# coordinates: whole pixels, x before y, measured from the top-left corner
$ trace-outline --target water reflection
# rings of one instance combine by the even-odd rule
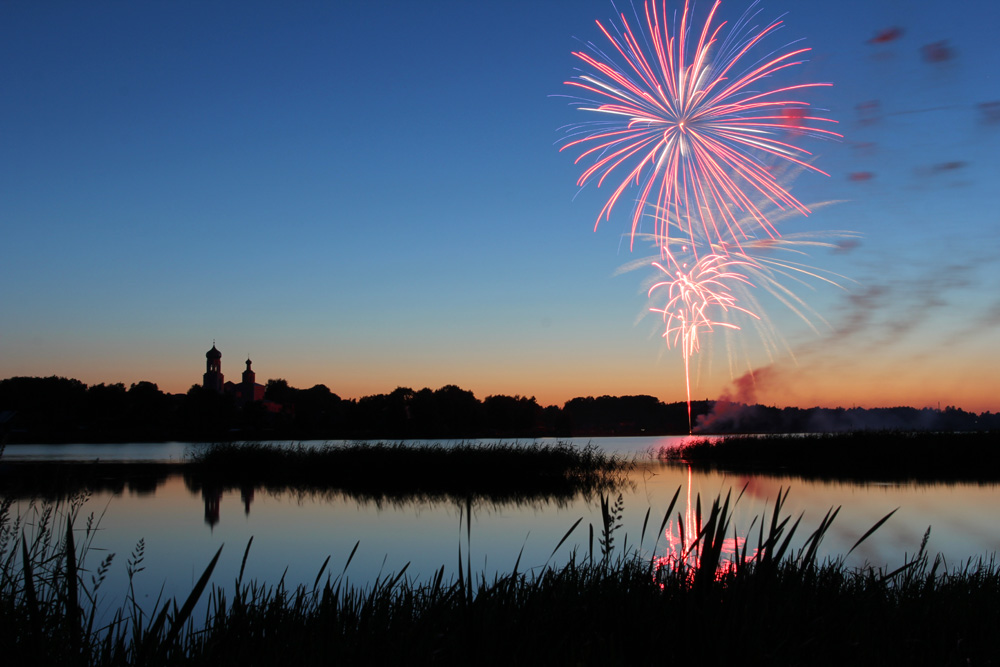
[[[213,528],[220,522],[222,502],[226,489],[219,485],[205,485],[200,488],[201,497],[204,503],[204,519],[206,524]],[[245,518],[250,515],[250,509],[254,499],[256,490],[253,485],[245,484],[239,487],[240,499],[243,505]],[[187,478],[187,487],[193,494],[198,493],[198,489],[194,487]]]
[[[379,510],[390,508],[398,510],[415,507],[434,507],[444,505],[455,507],[470,506],[476,510],[495,510],[505,507],[521,507],[541,511],[546,507],[566,508],[579,501],[589,502],[600,494],[635,488],[635,482],[627,477],[599,487],[579,487],[571,492],[561,489],[547,493],[501,492],[463,493],[413,491],[375,491],[368,489],[355,489],[332,486],[328,488],[305,488],[295,485],[261,484],[222,484],[212,481],[207,482],[197,474],[179,473],[175,476],[183,480],[185,488],[194,496],[200,497],[204,507],[204,523],[213,528],[221,522],[224,497],[238,491],[244,517],[249,517],[257,492],[261,491],[273,499],[292,499],[297,503],[309,502],[334,505],[348,503],[361,507],[370,505]],[[68,490],[58,497],[67,497],[71,494]]]
[[[240,488],[241,498],[244,504],[244,515],[248,517],[250,510],[250,506],[254,498],[255,490],[252,486],[244,486]]]
[[[332,503],[347,499],[379,507],[448,502],[480,505],[563,506],[629,485],[627,462],[616,457],[597,464],[576,462],[568,449],[533,449],[527,459],[521,459],[515,450],[501,447],[429,448],[425,453],[411,447],[368,447],[315,451],[306,459],[278,448],[251,445],[236,452],[235,462],[228,450],[214,460],[201,459],[185,464],[134,462],[65,462],[62,458],[41,462],[29,459],[0,462],[0,489],[7,498],[38,498],[54,501],[81,494],[152,496],[175,475],[181,477],[187,490],[201,498],[204,522],[212,529],[221,522],[223,495],[238,489],[245,517],[249,516],[257,490],[273,496],[291,495]]]
[[[112,467],[79,466],[90,475],[71,474],[72,466],[29,479],[0,473],[0,495],[19,499],[11,511],[15,514],[35,499],[59,500],[84,490],[91,493],[87,511],[103,516],[96,546],[120,557],[109,577],[109,599],[114,599],[115,576],[125,585],[124,560],[141,537],[146,540],[147,570],[138,584],[151,601],[166,584],[166,594],[184,595],[221,543],[226,545],[213,582],[230,585],[240,569],[244,546],[254,537],[245,577],[274,583],[288,567],[287,584],[312,583],[324,559],[343,565],[357,542],[361,544],[346,577],[361,586],[388,572],[396,572],[409,563],[408,575],[418,579],[455,564],[459,539],[467,549],[462,509],[470,502],[472,563],[475,572],[509,571],[519,559],[523,570],[564,561],[575,548],[584,552],[589,548],[588,527],[601,528],[600,490],[548,493],[482,493],[471,496],[462,490],[380,489],[369,486],[310,487],[298,485],[221,483],[184,472],[184,468],[140,467],[138,476],[115,478]],[[844,554],[876,521],[898,506],[899,512],[851,556],[854,564],[898,565],[917,549],[928,526],[932,526],[930,553],[944,552],[950,565],[1000,550],[1000,516],[990,510],[1000,502],[1000,486],[980,484],[863,484],[755,474],[701,471],[650,460],[635,467],[614,494],[622,493],[624,509],[619,543],[634,547],[640,535],[646,534],[640,549],[649,558],[682,554],[692,546],[688,528],[697,525],[697,498],[704,504],[729,492],[742,496],[735,510],[729,535],[752,536],[750,548],[755,545],[754,519],[771,511],[778,493],[791,487],[786,513],[802,520],[801,532],[811,532],[831,508],[843,507],[823,543],[824,555]],[[662,533],[656,534],[669,502],[680,486],[680,496]],[[577,519],[580,525],[553,556],[553,549]],[[731,552],[746,546],[738,539],[724,547]],[[647,508],[650,512],[648,529],[642,524]]]
[[[107,607],[113,609],[123,600],[128,584],[123,564],[139,539],[146,538],[147,569],[135,583],[139,599],[150,606],[161,593],[183,599],[220,544],[225,546],[212,584],[229,588],[240,571],[244,547],[253,539],[244,577],[273,586],[283,575],[287,586],[310,585],[329,556],[328,572],[340,573],[356,543],[360,547],[345,576],[352,585],[365,586],[408,565],[407,576],[421,582],[445,565],[445,577],[455,576],[459,544],[465,556],[471,546],[472,570],[489,578],[510,571],[518,561],[520,571],[535,572],[547,563],[559,566],[574,549],[585,555],[590,547],[587,528],[602,529],[599,499],[579,497],[568,503],[498,504],[483,502],[473,505],[471,515],[463,516],[463,498],[428,499],[413,495],[408,502],[378,503],[342,492],[301,492],[292,490],[189,488],[182,475],[173,475],[153,495],[130,492],[94,494],[85,509],[103,516],[90,567],[96,567],[106,552],[119,554],[104,586]],[[862,489],[796,483],[790,493],[787,514],[803,515],[803,536],[813,529],[832,506],[845,505],[823,545],[824,556],[842,554],[879,518],[899,505],[904,508],[854,555],[854,566],[866,561],[895,568],[907,553],[915,552],[928,525],[934,525],[930,553],[944,551],[950,565],[1000,548],[1000,517],[980,509],[996,505],[1000,492],[979,487]],[[708,503],[720,492],[740,493],[744,479],[694,473],[670,467],[653,466],[634,475],[633,484],[623,489],[623,520],[615,541],[616,549],[638,547],[647,558],[668,557],[690,546],[690,537],[679,532],[678,513],[687,527],[695,525],[697,497]],[[760,497],[744,494],[735,511],[731,535],[756,536],[749,528],[754,517],[772,508],[780,480],[760,480]],[[669,501],[680,486],[682,491],[668,526],[653,550],[654,536]],[[644,544],[637,545],[647,507],[652,509]],[[582,519],[574,533],[553,553],[567,529]],[[466,540],[466,519],[471,517],[471,541]]]
[[[205,508],[205,521],[210,527],[214,527],[219,521],[220,517],[223,492],[221,488],[212,488],[206,487],[202,489],[202,496]]]
[[[258,490],[274,498],[286,497],[330,504],[349,502],[359,505],[374,505],[377,509],[444,504],[456,506],[469,503],[476,507],[524,506],[539,509],[548,506],[565,507],[581,499],[590,500],[598,494],[634,487],[634,482],[625,476],[611,477],[599,483],[589,480],[561,480],[534,488],[510,489],[487,488],[479,492],[467,484],[461,484],[456,491],[434,488],[424,491],[419,480],[396,488],[377,489],[365,482],[356,486],[337,484],[326,485],[285,483],[220,482],[216,477],[178,468],[151,469],[105,464],[99,468],[93,465],[81,466],[46,465],[42,471],[34,466],[22,466],[17,475],[5,475],[0,490],[4,497],[58,502],[81,495],[143,498],[157,504],[157,492],[174,480],[181,480],[190,495],[201,498],[205,525],[213,527],[221,522],[223,497],[237,490],[244,516],[249,516]]]
[[[681,510],[677,511],[676,518],[665,516],[662,537],[666,539],[663,555],[652,554],[654,572],[664,569],[671,571],[685,571],[692,579],[699,568],[707,540],[711,541],[711,528],[705,525],[702,512],[702,499],[699,493],[693,500],[692,491],[695,485],[691,466],[685,466],[687,471],[686,497]],[[757,556],[757,548],[748,552],[745,535],[735,534],[721,540],[720,554],[716,575],[720,577],[734,570],[736,560],[751,561]],[[727,493],[722,518],[728,516],[730,511],[734,511],[750,482],[748,481],[733,499],[731,490]],[[705,502],[709,504],[713,500],[706,497]]]
[[[184,466],[179,464],[123,463],[119,462],[99,463],[6,462],[0,460],[0,494],[10,498],[32,498],[55,501],[83,493],[104,494],[126,494],[152,497],[171,477],[179,475]]]

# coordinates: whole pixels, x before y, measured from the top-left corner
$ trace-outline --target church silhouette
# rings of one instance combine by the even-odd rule
[[[213,346],[206,354],[206,371],[203,376],[203,387],[221,394],[233,395],[239,405],[264,400],[265,386],[255,382],[255,374],[252,368],[252,362],[248,356],[246,363],[246,368],[242,374],[242,381],[238,384],[225,381],[221,368],[222,353],[216,347],[213,340]]]

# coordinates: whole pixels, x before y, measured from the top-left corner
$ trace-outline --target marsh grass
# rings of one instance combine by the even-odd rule
[[[361,442],[345,445],[283,447],[257,443],[217,444],[194,455],[184,474],[189,487],[195,490],[203,487],[226,488],[257,486],[273,491],[287,490],[317,492],[334,490],[360,499],[404,501],[410,498],[451,499],[461,503],[470,498],[498,503],[551,499],[562,502],[579,496],[590,497],[625,484],[633,463],[620,457],[604,453],[592,446],[578,448],[568,444],[474,443],[415,445],[402,443]]]
[[[626,470],[629,464],[625,459],[602,452],[594,445],[579,448],[567,443],[543,444],[499,441],[494,443],[462,442],[447,446],[437,443],[423,445],[361,441],[343,445],[329,443],[316,447],[297,446],[287,447],[255,442],[217,444],[193,454],[190,460],[203,474],[231,478],[277,478],[314,482],[363,478],[381,483],[408,482],[416,475],[427,486],[454,484],[456,476],[469,476],[469,484],[516,483],[531,479],[601,476]]]
[[[1000,434],[994,432],[948,433],[898,431],[858,431],[854,432],[810,435],[793,435],[727,436],[716,439],[697,439],[679,447],[662,449],[656,453],[661,460],[682,462],[698,469],[792,475],[809,479],[864,481],[1000,482]]]
[[[303,446],[288,447],[265,443],[218,443],[195,453],[186,462],[161,464],[100,462],[82,463],[41,463],[7,462],[0,465],[0,489],[5,495],[55,499],[74,493],[104,490],[120,491],[125,488],[142,491],[163,483],[169,475],[182,474],[191,491],[204,489],[263,488],[271,492],[339,493],[364,501],[406,502],[413,499],[451,499],[461,502],[470,497],[495,503],[546,501],[564,502],[579,496],[590,497],[623,486],[634,463],[619,456],[608,454],[591,445],[580,449],[567,443],[544,444],[511,442],[414,445],[403,443],[361,442],[344,445]]]
[[[994,632],[999,623],[1000,568],[992,561],[971,561],[950,571],[940,559],[930,560],[923,545],[892,572],[876,567],[847,568],[843,557],[820,559],[819,544],[837,516],[834,508],[800,544],[795,541],[801,520],[783,514],[788,491],[778,494],[772,513],[752,522],[742,549],[726,559],[720,544],[731,535],[731,519],[741,494],[717,498],[702,511],[701,501],[679,557],[665,560],[655,555],[679,497],[678,488],[653,539],[648,509],[639,538],[631,548],[621,532],[622,501],[602,497],[598,541],[556,563],[552,559],[583,522],[579,518],[558,542],[545,565],[525,569],[519,556],[509,574],[473,574],[469,566],[473,541],[470,504],[462,518],[466,535],[458,547],[459,575],[446,579],[444,566],[427,581],[409,579],[405,568],[361,587],[349,585],[348,573],[358,545],[341,563],[323,561],[312,584],[286,588],[283,577],[274,585],[242,580],[253,539],[244,548],[241,569],[232,587],[208,585],[219,553],[210,561],[185,602],[157,601],[152,609],[143,610],[130,593],[107,625],[94,627],[100,586],[114,559],[107,554],[92,571],[87,564],[98,520],[91,515],[78,529],[80,503],[33,509],[29,516],[11,517],[9,501],[0,508],[0,638],[6,664],[172,665],[177,664],[386,664],[401,660],[417,664],[644,664],[694,660],[699,664],[984,664],[998,655]],[[126,562],[129,581],[143,572],[144,544],[140,541]],[[192,618],[195,603],[205,598],[205,617]],[[856,547],[878,530],[888,515],[859,538]]]

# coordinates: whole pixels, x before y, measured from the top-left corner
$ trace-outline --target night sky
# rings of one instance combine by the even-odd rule
[[[505,2],[101,2],[4,2],[0,18],[0,377],[62,375],[88,383],[153,381],[164,391],[183,392],[202,379],[206,350],[217,344],[227,379],[237,380],[249,354],[260,382],[281,377],[297,388],[322,383],[344,398],[454,384],[475,393],[535,396],[541,404],[561,404],[574,396],[650,394],[670,403],[685,398],[682,355],[666,346],[645,294],[647,270],[621,271],[651,249],[628,250],[631,211],[624,205],[593,231],[610,186],[578,188],[577,151],[559,151],[568,126],[590,120],[565,97],[579,62],[570,52],[604,39],[596,25],[617,15],[608,0]],[[786,73],[788,83],[833,82],[806,95],[809,103],[837,122],[843,141],[804,141],[827,176],[803,172],[788,189],[814,213],[783,220],[779,231],[790,237],[840,232],[838,249],[816,248],[803,262],[838,275],[839,288],[818,281],[788,285],[810,305],[812,328],[779,303],[762,297],[768,327],[709,337],[691,366],[694,398],[732,396],[773,405],[961,407],[972,411],[1000,411],[1000,156],[1000,58],[996,55],[998,7],[986,0],[797,2],[768,0],[759,4],[759,22],[786,21],[767,47],[810,46],[809,62]],[[727,0],[719,16],[734,22],[750,3]]]

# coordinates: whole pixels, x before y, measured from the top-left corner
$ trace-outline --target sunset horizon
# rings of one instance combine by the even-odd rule
[[[603,0],[557,1],[541,6],[522,2],[476,6],[391,4],[388,11],[310,3],[289,9],[251,1],[237,19],[224,5],[152,4],[114,10],[9,4],[0,9],[0,78],[5,82],[2,230],[7,256],[0,271],[0,377],[57,375],[92,384],[148,381],[173,394],[198,384],[204,352],[217,340],[227,374],[238,373],[249,354],[261,379],[283,378],[297,388],[323,384],[343,398],[454,384],[477,395],[532,395],[544,406],[583,396],[651,395],[666,403],[686,401],[684,356],[666,304],[667,287],[649,291],[656,280],[677,281],[663,251],[683,264],[681,245],[656,239],[656,188],[642,209],[643,188],[617,189],[627,173],[583,179],[600,154],[580,138],[603,119],[581,97],[601,102],[602,56],[631,72],[607,37],[626,20],[637,30],[646,19]],[[794,65],[750,86],[753,91],[790,87],[769,128],[771,140],[809,152],[791,171],[761,158],[739,188],[770,203],[734,235],[755,265],[782,268],[738,294],[726,287],[711,296],[733,319],[695,323],[701,349],[690,355],[690,397],[698,401],[743,396],[766,406],[958,408],[978,413],[1000,411],[996,353],[1000,340],[1000,233],[994,185],[1000,178],[1000,97],[984,2],[947,14],[888,0],[800,6],[725,0],[713,20],[724,36],[779,25],[762,39],[763,50],[735,69],[803,48]],[[686,233],[685,239],[730,258],[731,240]],[[692,8],[693,26],[706,20],[711,2]],[[722,211],[732,202],[716,197],[710,205]],[[834,134],[811,137],[812,126]]]
[[[454,386],[473,393],[478,400],[497,395],[534,398],[540,406],[564,406],[566,402],[577,398],[598,397],[651,396],[666,404],[684,403],[684,395],[666,398],[653,391],[637,390],[634,380],[602,383],[582,377],[568,383],[575,387],[593,387],[593,390],[575,392],[564,384],[547,391],[533,391],[531,387],[522,387],[515,376],[504,382],[486,383],[467,375],[450,380],[442,374],[412,375],[415,381],[378,383],[376,378],[363,383],[325,378],[317,375],[283,373],[281,369],[268,367],[267,360],[250,354],[235,358],[226,354],[221,343],[216,342],[211,345],[222,353],[222,372],[225,380],[239,383],[246,359],[252,359],[258,383],[265,385],[272,380],[283,380],[291,387],[304,390],[317,385],[325,386],[343,400],[357,400],[365,397],[389,394],[396,389],[403,387],[418,391],[425,389],[436,390],[446,386]],[[780,408],[871,409],[903,407],[938,410],[956,408],[977,414],[998,412],[990,398],[978,399],[972,396],[967,403],[939,401],[933,398],[933,387],[924,393],[914,388],[910,395],[923,398],[910,402],[880,403],[877,399],[863,400],[849,387],[842,389],[843,401],[833,399],[826,403],[811,400],[806,396],[796,401],[794,392],[801,388],[796,385],[789,388],[791,398],[786,402],[779,401],[780,392],[773,389],[774,384],[790,382],[786,371],[775,365],[759,369],[723,386],[717,395],[694,395],[692,401],[723,401]],[[17,373],[8,377],[61,377],[79,381],[88,386],[122,384],[127,388],[140,382],[152,382],[162,392],[170,394],[185,394],[194,386],[202,386],[201,376],[206,367],[192,364],[190,368],[174,369],[173,380],[151,375],[117,377],[110,373],[83,375],[55,371],[40,373]],[[795,381],[804,382],[805,378],[792,376]],[[434,377],[429,383],[419,377]],[[651,379],[655,390],[656,375]],[[200,361],[204,364],[204,351]]]

